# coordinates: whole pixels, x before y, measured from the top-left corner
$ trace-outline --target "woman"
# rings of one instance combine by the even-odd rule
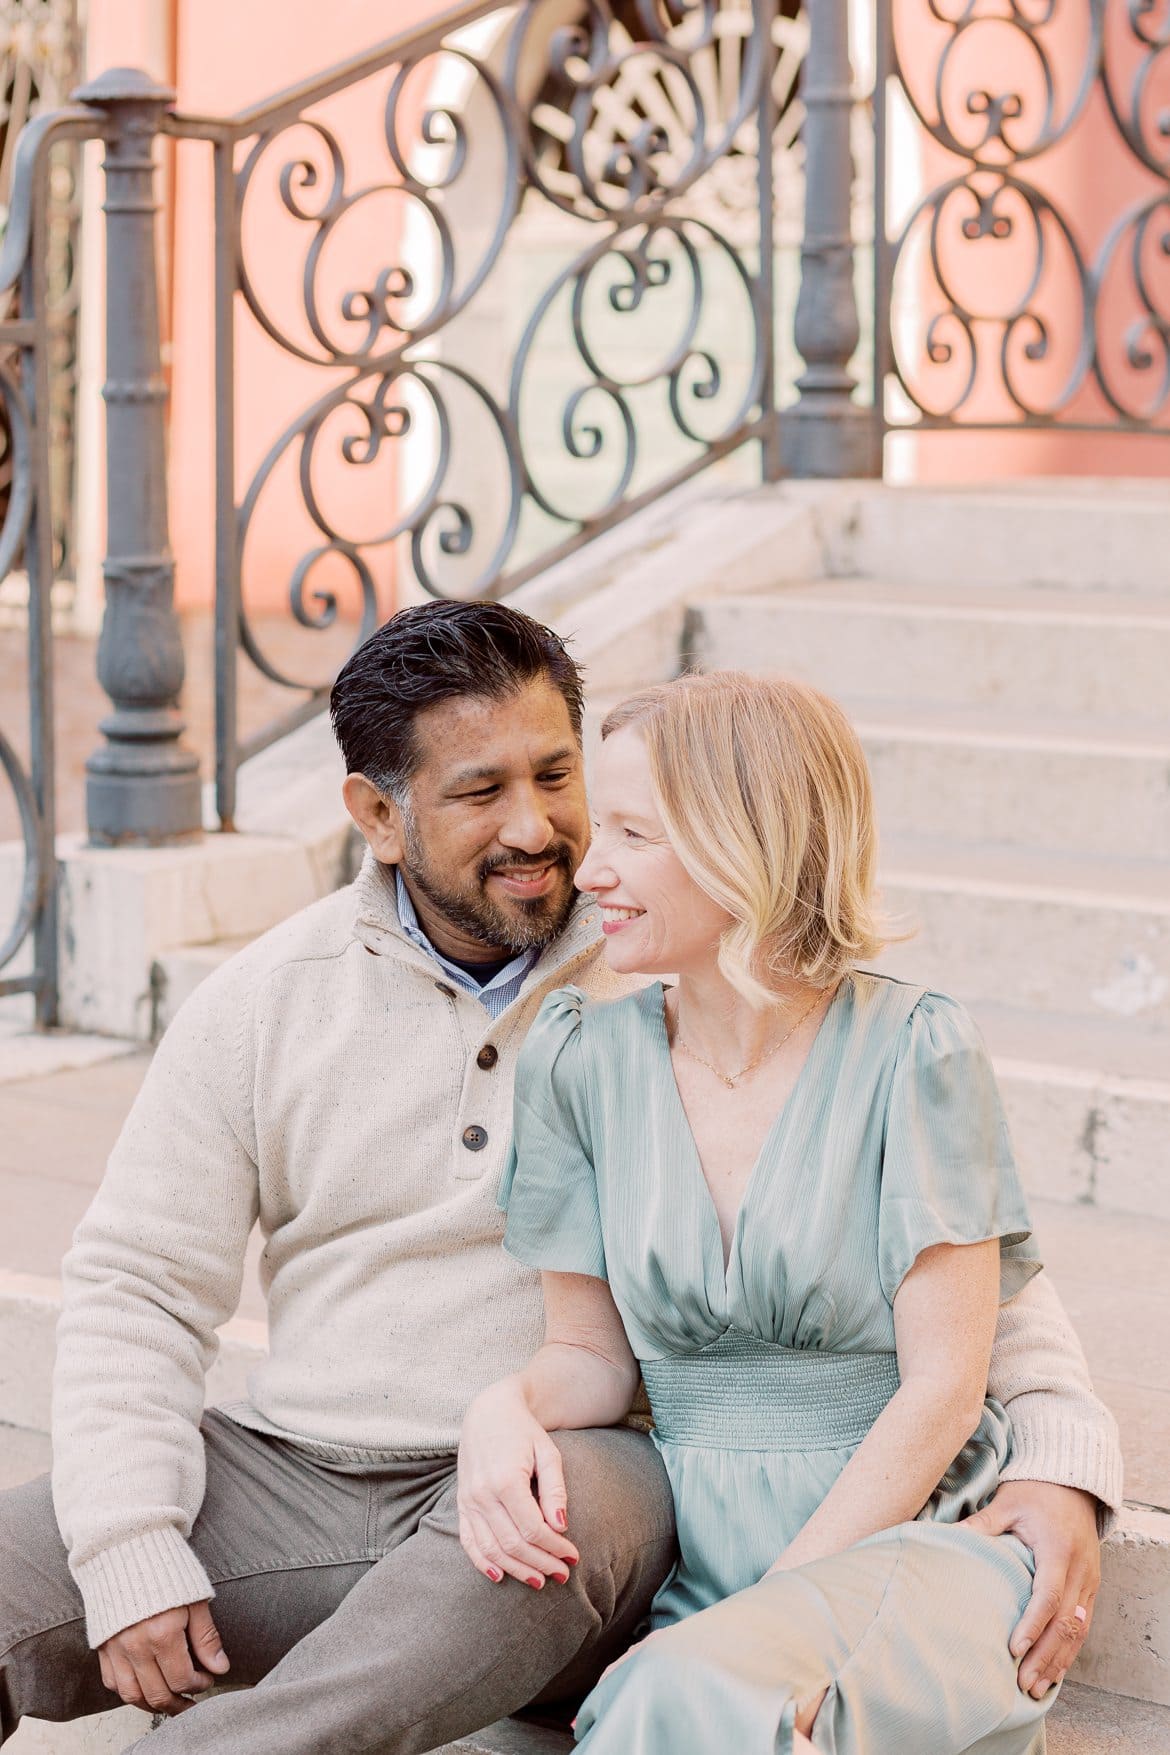
[[[761,1755],[819,1748],[840,1755],[1038,1755],[1048,1705],[1018,1690],[1008,1637],[1031,1592],[1031,1554],[1017,1541],[952,1527],[993,1494],[1011,1439],[1003,1409],[985,1396],[997,1307],[1039,1269],[992,1073],[973,1023],[951,999],[855,968],[882,944],[872,910],[875,840],[869,778],[858,740],[837,706],[804,685],[726,673],[685,679],[632,698],[607,718],[595,782],[595,837],[576,882],[598,898],[613,969],[678,977],[606,1006],[585,1007],[573,988],[550,995],[520,1057],[506,1248],[544,1271],[549,1338],[524,1372],[477,1397],[464,1427],[460,1477],[483,1478],[480,1461],[521,1408],[548,1429],[605,1425],[627,1414],[642,1372],[676,1505],[681,1560],[655,1601],[652,1636],[606,1674],[580,1710],[576,1733],[591,1755]],[[485,1573],[491,1512],[470,1491],[461,1498],[464,1546]],[[547,1520],[564,1529],[563,1508],[546,1505]]]

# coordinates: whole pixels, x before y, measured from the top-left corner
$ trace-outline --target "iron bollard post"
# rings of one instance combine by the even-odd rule
[[[153,845],[197,836],[201,831],[201,788],[197,755],[181,743],[184,723],[177,706],[184,677],[184,656],[173,601],[174,567],[169,545],[166,479],[165,383],[161,366],[155,233],[154,142],[174,94],[139,70],[119,68],[105,72],[76,93],[76,99],[105,112],[106,318],[106,383],[107,552],[103,568],[106,602],[97,658],[98,676],[115,709],[99,725],[106,741],[87,761],[87,823],[91,844]]]
[[[809,44],[802,72],[801,96],[804,104],[805,200],[800,286],[795,313],[794,340],[806,368],[796,384],[800,401],[783,415],[781,440],[785,472],[792,476],[840,478],[881,475],[881,434],[875,412],[852,401],[856,380],[847,369],[860,335],[854,276],[855,255],[852,228],[853,163],[850,138],[852,102],[848,7],[843,0],[809,0]]]

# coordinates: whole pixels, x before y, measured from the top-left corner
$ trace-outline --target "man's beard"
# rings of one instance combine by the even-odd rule
[[[562,931],[577,898],[570,881],[563,895],[556,892],[527,899],[518,897],[513,900],[514,915],[497,906],[486,891],[486,881],[493,871],[504,868],[559,866],[571,881],[575,863],[567,843],[556,843],[538,857],[516,852],[483,860],[471,887],[457,891],[446,886],[430,865],[410,821],[405,822],[405,847],[401,863],[404,875],[450,925],[480,941],[485,947],[517,955],[547,946]]]

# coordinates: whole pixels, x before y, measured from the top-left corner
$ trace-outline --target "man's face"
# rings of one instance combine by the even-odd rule
[[[589,833],[582,758],[563,697],[551,683],[541,678],[506,700],[462,696],[426,709],[415,718],[414,731],[421,760],[409,786],[408,809],[402,813],[404,849],[399,864],[422,926],[437,949],[452,957],[483,958],[545,946],[563,926],[574,904],[573,875],[585,852]]]

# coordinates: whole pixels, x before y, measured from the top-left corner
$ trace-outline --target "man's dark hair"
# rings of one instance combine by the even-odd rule
[[[409,607],[395,614],[348,659],[332,688],[330,707],[332,725],[349,773],[359,772],[401,804],[422,757],[414,735],[414,720],[421,711],[453,698],[465,696],[502,700],[516,694],[527,685],[544,677],[565,699],[575,736],[581,741],[583,686],[579,669],[556,634],[527,615],[500,603],[443,601]]]

